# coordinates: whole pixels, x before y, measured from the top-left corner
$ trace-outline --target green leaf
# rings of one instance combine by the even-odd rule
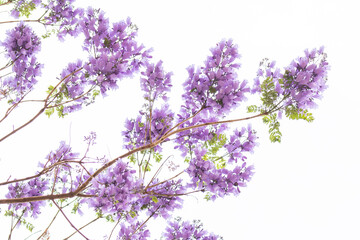
[[[152,200],[154,203],[158,203],[158,200],[156,196],[152,196]]]
[[[247,107],[247,111],[248,113],[252,113],[257,112],[258,108],[256,105],[252,105]]]
[[[215,89],[212,85],[209,89],[210,93],[215,93],[217,91],[216,88]]]
[[[79,202],[75,202],[72,209],[71,213],[74,214],[76,214],[79,207]]]
[[[45,110],[45,114],[50,118],[50,117],[54,112],[54,108],[50,108]]]
[[[115,222],[112,215],[110,214],[105,217],[105,218],[107,221],[108,222],[113,222],[111,223]]]
[[[135,218],[137,216],[136,212],[135,212],[131,210],[129,213],[132,218]]]

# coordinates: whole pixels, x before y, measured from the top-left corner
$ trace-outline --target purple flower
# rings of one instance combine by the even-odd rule
[[[187,69],[189,76],[184,85],[184,89],[186,93],[182,96],[185,102],[183,112],[194,113],[200,109],[204,109],[210,113],[213,113],[220,116],[228,113],[232,109],[245,99],[245,94],[251,90],[247,87],[247,81],[238,82],[237,77],[236,70],[240,68],[240,64],[235,61],[240,58],[237,50],[237,46],[232,43],[232,40],[223,41],[219,42],[216,47],[211,49],[212,56],[209,56],[205,62],[205,67],[195,70],[194,66],[191,66]]]
[[[162,66],[162,61],[159,61],[156,65],[148,63],[149,62],[145,63],[146,71],[145,71],[141,73],[143,77],[140,79],[141,83],[141,88],[145,93],[144,98],[149,101],[153,101],[159,98],[161,98],[166,101],[167,99],[166,93],[169,92],[172,86],[171,83],[171,77],[172,73],[165,73]]]
[[[197,149],[198,153],[194,155],[196,156],[190,161],[189,167],[184,171],[189,174],[191,180],[188,186],[194,189],[199,189],[203,191],[207,191],[213,194],[211,199],[214,200],[218,197],[223,197],[231,194],[238,195],[240,192],[240,187],[245,187],[247,182],[251,180],[252,173],[253,167],[251,166],[247,167],[244,161],[241,166],[237,165],[232,169],[225,168],[217,169],[212,161],[208,160],[203,160],[206,151]]]
[[[11,103],[15,103],[21,100],[33,87],[37,81],[37,77],[41,75],[41,71],[42,65],[37,62],[35,55],[40,49],[40,39],[35,34],[30,27],[21,22],[20,24],[10,31],[7,32],[7,37],[4,42],[1,42],[1,46],[3,46],[12,65],[12,71],[14,75],[4,79],[1,85],[3,86],[2,92],[10,93],[14,94],[13,98],[16,98]],[[8,97],[12,97],[9,94]]]
[[[165,240],[184,239],[210,240],[214,240],[223,239],[223,238],[219,236],[212,233],[208,233],[207,231],[203,229],[203,225],[201,224],[199,220],[195,220],[191,223],[188,221],[181,221],[181,218],[177,217],[173,221],[169,222],[162,236]]]
[[[327,72],[329,69],[328,63],[326,59],[326,54],[323,53],[323,47],[318,50],[315,49],[310,52],[305,51],[305,57],[302,57],[295,60],[287,67],[283,75],[284,83],[283,87],[284,89],[283,95],[289,95],[289,99],[288,104],[295,105],[299,109],[306,109],[315,107],[316,105],[314,101],[317,99],[321,98],[323,92],[327,87],[326,83],[327,81]]]
[[[174,117],[174,113],[169,109],[169,105],[163,105],[160,110],[157,108],[153,109],[151,119],[151,128],[149,124],[150,115],[147,113],[143,113],[135,119],[127,120],[125,121],[126,130],[122,132],[125,142],[124,147],[129,150],[150,143],[150,139],[154,141],[162,136],[171,128]],[[159,151],[161,150],[161,146],[157,145],[154,149]]]
[[[50,0],[48,4],[44,6],[50,13],[44,18],[46,24],[51,25],[59,25],[59,30],[58,37],[61,41],[68,33],[72,36],[77,36],[80,31],[78,23],[80,18],[83,14],[84,10],[79,8],[75,9],[72,4],[76,0]]]
[[[21,183],[17,182],[8,186],[8,193],[4,196],[7,198],[19,198],[39,196],[43,194],[45,191],[49,189],[48,185],[49,181],[45,179],[39,177],[31,180],[26,183]],[[36,218],[41,212],[41,207],[45,206],[45,201],[36,201],[34,202],[21,203],[13,204],[9,204],[8,210],[12,209],[15,212],[19,211],[21,216],[23,211],[24,217],[27,217],[30,212],[32,218]]]

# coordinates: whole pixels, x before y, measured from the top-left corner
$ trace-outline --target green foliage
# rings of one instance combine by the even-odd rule
[[[287,117],[292,120],[297,120],[301,119],[307,121],[307,122],[311,122],[314,121],[314,116],[313,118],[312,113],[308,112],[308,110],[298,109],[294,106],[292,105],[285,107],[285,113],[286,117]]]
[[[78,210],[79,206],[79,202],[78,201],[74,203],[71,213],[74,214],[76,214]]]
[[[106,222],[111,222],[112,223],[116,221],[114,220],[112,215],[110,214],[108,215],[104,218],[108,221]]]
[[[269,110],[273,108],[275,105],[278,98],[278,94],[275,90],[275,85],[273,81],[273,78],[267,77],[263,82],[261,85],[261,100],[263,104],[264,107]]]
[[[133,155],[128,156],[128,160],[129,159],[131,163],[135,164],[136,163],[136,159],[135,154],[131,154]]]
[[[212,161],[215,165],[217,169],[225,168],[226,166],[226,161],[223,156],[218,156],[219,154],[221,155],[221,152],[219,152],[227,142],[227,139],[225,134],[221,134],[217,135],[218,134],[213,134],[213,136],[211,140],[207,141],[204,143],[204,147],[208,150],[206,154],[203,156],[203,160],[208,161]]]
[[[158,203],[158,200],[156,196],[152,196],[152,200],[154,203]]]
[[[35,4],[31,1],[23,1],[21,5],[19,6],[18,7],[19,15],[22,16],[26,16],[24,17],[29,18],[30,15],[33,10],[35,10]]]
[[[41,36],[43,39],[49,38],[51,36],[58,33],[58,30],[53,29],[51,30],[47,30],[47,32]]]
[[[108,48],[111,46],[111,41],[107,38],[105,38],[104,41],[104,45],[107,49]]]
[[[157,153],[153,151],[153,157],[158,164],[160,161],[161,161],[163,156],[159,153]]]
[[[23,216],[19,216],[12,211],[10,210],[6,210],[4,214],[4,216],[14,217],[14,218],[18,220],[20,219],[20,224],[25,226],[27,230],[30,230],[28,231],[32,232],[34,228],[34,225],[31,223],[27,221],[23,218],[21,217]]]
[[[282,135],[279,128],[280,126],[280,124],[278,120],[277,119],[277,113],[272,113],[274,114],[267,115],[263,117],[263,122],[267,125],[269,126],[269,131],[270,137],[269,137],[271,142],[281,142],[281,137]]]
[[[45,114],[50,118],[50,117],[54,112],[54,108],[50,108],[45,110]]]
[[[53,106],[55,107],[49,106],[49,108],[45,110],[45,114],[49,117],[56,111],[59,118],[62,118],[68,114],[63,112],[64,108],[64,105],[62,104],[64,100],[69,100],[70,98],[68,90],[65,84],[64,84],[60,87],[60,91],[57,90],[59,89],[54,89],[54,86],[49,86],[47,91],[46,92],[47,94],[51,94],[50,97],[50,99],[54,99],[53,101],[54,105]]]
[[[135,218],[137,215],[138,214],[134,211],[132,209],[129,213],[132,218]]]
[[[250,113],[254,113],[258,111],[258,107],[256,105],[252,105],[247,107],[247,112]]]
[[[209,192],[207,192],[204,198],[205,200],[210,201],[212,196],[213,195]]]
[[[152,164],[150,162],[146,161],[143,165],[142,163],[142,170],[143,172],[147,172],[151,171]]]

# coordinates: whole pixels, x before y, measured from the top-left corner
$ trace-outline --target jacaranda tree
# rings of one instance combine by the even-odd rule
[[[187,67],[188,77],[183,84],[182,106],[176,111],[167,104],[172,85],[172,73],[164,70],[162,61],[153,62],[150,50],[136,41],[137,26],[129,19],[111,24],[102,11],[90,7],[86,10],[73,7],[74,0],[10,0],[1,2],[0,7],[10,9],[13,19],[0,24],[11,23],[13,27],[3,33],[0,87],[0,100],[9,107],[1,110],[0,122],[6,122],[11,114],[21,108],[25,102],[39,101],[42,105],[34,116],[0,136],[0,142],[5,141],[44,114],[50,117],[55,113],[62,118],[95,102],[100,95],[104,97],[118,87],[118,82],[127,77],[131,77],[141,85],[144,104],[138,115],[125,121],[123,131],[123,154],[112,159],[97,158],[88,154],[89,149],[95,144],[96,135],[93,131],[86,137],[87,151],[80,153],[73,152],[70,144],[62,141],[57,149],[51,151],[39,164],[39,169],[25,177],[14,176],[0,183],[6,190],[6,195],[1,197],[2,214],[11,219],[11,230],[5,234],[10,240],[16,227],[33,229],[32,219],[42,217],[46,208],[52,207],[58,210],[53,220],[59,215],[63,215],[75,231],[68,238],[73,236],[91,239],[83,234],[82,229],[102,218],[115,227],[107,235],[108,239],[150,239],[150,232],[145,225],[149,219],[159,217],[168,220],[168,226],[164,228],[163,239],[221,239],[221,237],[204,230],[198,221],[184,221],[171,215],[173,211],[181,208],[184,196],[192,194],[202,194],[206,200],[214,200],[231,195],[238,195],[251,179],[254,167],[247,164],[247,158],[258,144],[256,133],[250,124],[235,130],[232,123],[261,117],[268,127],[271,142],[281,142],[280,121],[283,116],[292,119],[300,119],[310,122],[314,119],[309,110],[314,107],[326,88],[328,65],[323,47],[307,51],[282,69],[276,67],[274,61],[263,60],[252,84],[238,79],[237,72],[240,67],[237,45],[229,38],[216,43],[202,66]],[[49,86],[39,100],[30,99],[29,94],[41,79],[41,71],[44,65],[35,58],[40,49],[42,41],[56,37],[63,41],[68,35],[75,37],[82,36],[84,40],[82,47],[88,57],[68,64],[59,75],[54,75],[58,80],[57,84]],[[166,144],[172,146],[181,156],[185,168],[180,170],[175,161],[169,167],[173,175],[166,178],[160,178],[159,173],[165,164],[170,162],[163,148]],[[248,115],[237,119],[228,119],[228,115],[240,106],[244,106],[249,94],[259,95],[259,104],[247,105]],[[71,222],[72,214],[81,214],[85,211],[93,211],[95,219],[83,226],[76,226]],[[38,234],[38,239],[48,239],[52,220],[44,231]],[[44,25],[47,32],[39,33],[32,30],[32,25]],[[34,11],[43,13],[38,19],[32,19]]]

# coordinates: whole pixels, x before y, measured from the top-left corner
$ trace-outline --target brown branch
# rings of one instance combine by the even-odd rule
[[[81,233],[79,229],[77,229],[67,217],[63,211],[62,212],[61,206],[60,208],[54,200],[52,200],[52,201],[63,215],[65,218],[74,229],[81,235],[86,239],[89,240],[86,236]]]
[[[84,228],[94,222],[98,220],[100,217],[98,217],[94,219],[88,223],[78,229],[80,230]],[[79,231],[76,231],[72,233],[72,234],[65,238],[63,239],[65,240],[69,239],[71,237]]]
[[[229,120],[205,123],[178,129],[165,135],[156,141],[154,142],[132,150],[110,161],[105,164],[100,168],[94,172],[91,176],[74,191],[65,194],[49,195],[37,196],[20,198],[6,199],[0,199],[0,204],[20,203],[36,201],[51,200],[59,199],[70,198],[77,196],[86,188],[95,177],[115,163],[120,159],[124,158],[133,154],[137,152],[152,148],[156,146],[166,140],[170,136],[180,132],[195,128],[211,125],[227,123],[237,122],[251,119],[270,114],[267,112],[244,118]]]
[[[27,122],[19,127],[15,129],[11,132],[0,139],[0,143],[1,142],[18,131],[30,124],[32,122],[44,112],[45,108],[44,106],[36,115]]]
[[[177,177],[186,171],[183,171],[174,176],[168,179],[153,185],[149,186],[147,186],[147,189],[150,189],[157,186],[162,184],[173,179]],[[145,189],[146,191],[146,188]]]
[[[156,212],[157,211],[159,210],[161,206],[157,207],[157,208],[144,222],[133,232],[131,236],[132,236],[145,225],[148,221]]]
[[[57,212],[50,223],[44,231],[39,237],[39,238],[36,239],[38,240],[45,235],[52,224],[56,218],[58,214],[60,211],[59,209]]]
[[[78,72],[83,69],[82,67],[74,71],[66,76],[60,81],[59,82],[54,88],[48,95],[44,101],[45,101],[44,107],[32,118],[27,122],[19,127],[0,139],[0,143],[1,142],[7,138],[23,128],[28,125],[32,122],[43,113],[48,106],[48,101],[50,97],[57,87],[66,79],[72,75]]]
[[[110,240],[113,233],[116,227],[119,223],[121,219],[120,217],[117,222],[113,228],[109,236],[108,240]]]

